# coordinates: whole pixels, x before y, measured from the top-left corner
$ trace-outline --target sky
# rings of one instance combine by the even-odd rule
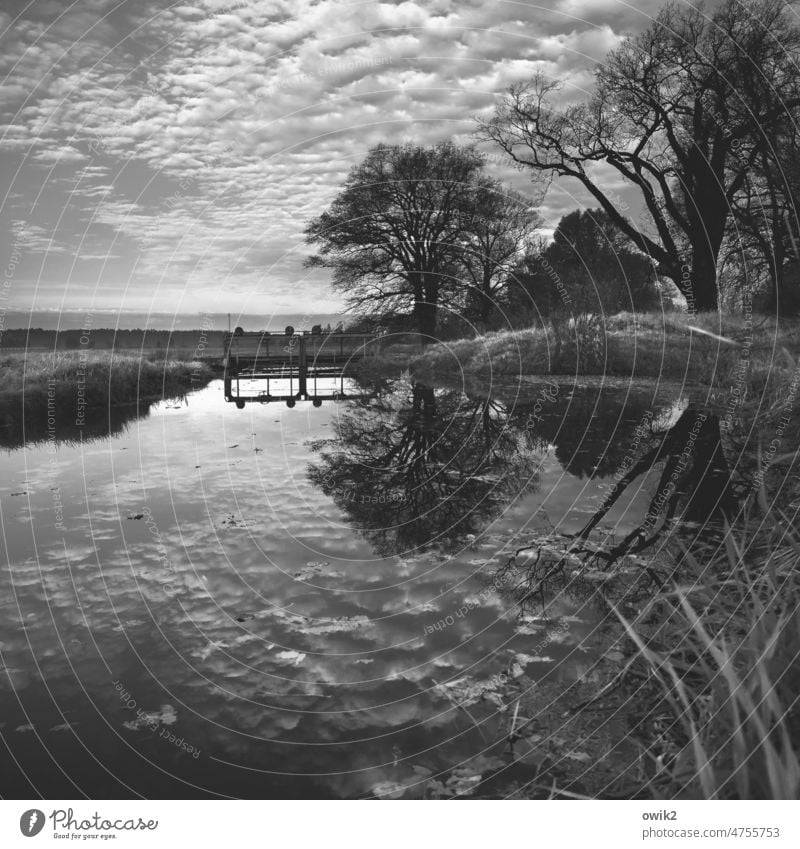
[[[649,0],[629,4],[612,0],[563,0],[542,4],[496,0],[426,0],[382,3],[341,0],[76,0],[1,0],[0,5],[0,263],[0,315],[30,311],[87,313],[91,322],[114,313],[186,315],[240,313],[312,315],[340,312],[344,302],[330,287],[327,271],[304,269],[303,227],[332,201],[350,169],[377,143],[472,143],[476,117],[489,117],[509,86],[540,71],[565,82],[564,100],[584,98],[591,85],[593,67],[626,36],[646,28],[662,3]],[[541,206],[545,228],[553,228],[562,214],[591,203],[575,186],[559,184],[550,189]],[[522,192],[538,193],[527,175],[507,166],[501,151],[482,144],[490,172]]]

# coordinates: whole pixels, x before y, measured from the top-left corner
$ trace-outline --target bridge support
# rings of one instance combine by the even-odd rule
[[[298,400],[312,400],[317,407],[324,400],[336,400],[344,396],[344,372],[350,363],[364,358],[368,351],[378,353],[377,337],[371,334],[302,332],[293,334],[245,333],[239,329],[238,333],[226,334],[224,338],[225,351],[224,392],[226,401],[233,402],[241,409],[249,400],[264,403],[283,401],[293,407]],[[254,381],[263,379],[267,381],[266,392],[262,390],[254,394],[243,394],[240,390],[241,379]],[[320,395],[317,391],[318,379],[341,379],[341,391]],[[269,381],[288,381],[288,394],[271,394]]]

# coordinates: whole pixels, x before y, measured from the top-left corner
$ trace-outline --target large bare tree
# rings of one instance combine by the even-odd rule
[[[345,293],[352,308],[362,312],[401,312],[411,310],[417,329],[429,339],[435,338],[438,309],[444,299],[463,287],[454,271],[461,263],[475,201],[474,195],[485,160],[473,149],[444,143],[432,147],[380,145],[371,150],[363,162],[352,169],[343,189],[324,213],[309,223],[305,231],[308,242],[319,247],[318,253],[307,260],[308,265],[333,269],[333,286]]]
[[[726,277],[747,278],[751,284],[748,289],[767,287],[765,306],[772,312],[783,315],[796,314],[800,309],[800,289],[798,278],[800,266],[800,245],[798,241],[798,216],[800,206],[800,110],[786,111],[783,127],[772,127],[742,190],[736,198],[723,252],[726,265]],[[750,291],[736,293],[747,296]]]
[[[712,14],[674,3],[666,5],[650,28],[640,35],[628,39],[596,68],[594,92],[588,101],[564,107],[554,106],[562,85],[539,74],[529,83],[513,87],[491,120],[480,123],[479,136],[495,142],[516,161],[545,176],[571,177],[581,182],[620,229],[682,290],[692,310],[718,310],[717,264],[732,206],[772,131],[798,102],[796,61],[800,36],[782,0],[725,0]],[[639,194],[644,213],[635,221],[627,216],[620,198],[604,186],[595,165],[605,162]]]

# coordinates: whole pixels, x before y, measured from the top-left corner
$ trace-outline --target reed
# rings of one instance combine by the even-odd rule
[[[214,377],[210,367],[205,363],[168,360],[157,361],[103,351],[99,352],[63,352],[28,355],[0,355],[0,406],[22,407],[29,416],[48,411],[48,403],[62,410],[96,409],[116,405],[180,396],[191,390],[205,385]]]

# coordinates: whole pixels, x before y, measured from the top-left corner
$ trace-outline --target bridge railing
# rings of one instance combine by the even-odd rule
[[[237,362],[249,365],[255,363],[283,362],[304,359],[310,363],[318,361],[358,359],[378,351],[379,346],[378,337],[372,334],[352,333],[334,333],[328,334],[296,333],[292,335],[264,332],[235,333],[224,334],[224,347],[226,363],[235,367]]]

